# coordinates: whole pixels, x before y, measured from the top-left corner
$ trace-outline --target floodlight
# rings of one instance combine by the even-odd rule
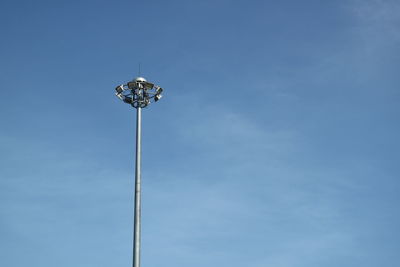
[[[125,97],[123,100],[125,103],[132,104],[133,102],[133,101],[132,97],[126,96]]]
[[[138,77],[130,81],[126,84],[123,84],[115,88],[117,97],[124,101],[126,103],[131,104],[135,108],[143,108],[149,105],[151,101],[157,102],[162,96],[161,95],[163,90],[162,88],[152,83],[147,81],[144,77]]]
[[[144,87],[148,90],[152,89],[154,86],[154,84],[147,82],[143,82]]]
[[[115,89],[119,95],[120,94],[122,93],[124,89],[123,90],[123,85],[120,85],[116,87]]]
[[[163,90],[163,88],[159,87],[156,88],[156,93],[159,94],[161,94]]]
[[[158,94],[154,96],[154,101],[156,102],[163,97],[162,96],[161,94]]]
[[[129,89],[136,89],[137,87],[137,83],[134,81],[130,81],[132,82],[128,82],[127,85]]]

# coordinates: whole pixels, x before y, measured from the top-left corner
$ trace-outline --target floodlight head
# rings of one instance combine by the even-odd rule
[[[162,96],[161,94],[158,94],[154,96],[154,101],[156,102],[163,97]]]
[[[121,94],[123,91],[123,85],[120,85],[115,88],[115,89],[117,93],[117,94]]]
[[[158,86],[156,88],[156,92],[157,94],[161,94],[163,92],[163,88],[162,88]]]
[[[154,87],[154,84],[149,82],[143,82],[142,84],[144,85],[145,89],[150,90]]]
[[[123,100],[125,103],[132,104],[133,102],[133,101],[132,97],[126,96],[125,97]]]
[[[116,96],[133,107],[136,108],[143,108],[147,106],[152,102],[155,102],[162,98],[161,94],[163,90],[162,88],[152,83],[147,81],[144,77],[137,77],[132,80],[115,88],[116,92]]]

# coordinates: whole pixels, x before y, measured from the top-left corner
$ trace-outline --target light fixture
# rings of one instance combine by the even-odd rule
[[[161,94],[156,94],[154,97],[154,101],[156,102],[163,97],[162,96]]]
[[[138,108],[138,107],[143,108],[149,105],[153,101],[155,102],[162,98],[161,93],[163,90],[162,88],[149,82],[143,77],[138,77],[133,80],[125,84],[115,87],[117,97],[124,101],[124,102],[132,105],[133,107]]]
[[[124,89],[123,90],[123,85],[120,85],[115,88],[115,89],[117,93],[117,94],[121,94],[122,93]]]

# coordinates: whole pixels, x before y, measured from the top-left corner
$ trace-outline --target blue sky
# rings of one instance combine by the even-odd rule
[[[135,111],[114,96],[115,86],[133,79],[137,74],[140,61],[143,76],[166,89],[163,99],[143,111],[143,187],[142,266],[226,266],[277,267],[398,266],[400,262],[399,167],[399,127],[400,2],[387,0],[343,1],[238,1],[223,0],[185,1],[90,1],[17,1],[3,0],[0,4],[0,71],[0,265],[10,267],[25,266],[94,267],[131,265]]]

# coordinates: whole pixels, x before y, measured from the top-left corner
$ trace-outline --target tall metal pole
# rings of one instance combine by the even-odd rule
[[[135,173],[135,188],[134,211],[134,227],[133,248],[133,262],[132,267],[140,267],[140,243],[141,221],[141,107],[137,107],[136,130],[136,150]]]
[[[119,85],[115,88],[117,97],[133,107],[137,109],[136,126],[136,149],[135,172],[135,186],[134,209],[133,247],[133,254],[132,267],[140,267],[141,223],[141,110],[146,107],[152,102],[156,102],[161,99],[163,90],[162,88],[149,82],[143,77],[138,77],[126,84]]]

